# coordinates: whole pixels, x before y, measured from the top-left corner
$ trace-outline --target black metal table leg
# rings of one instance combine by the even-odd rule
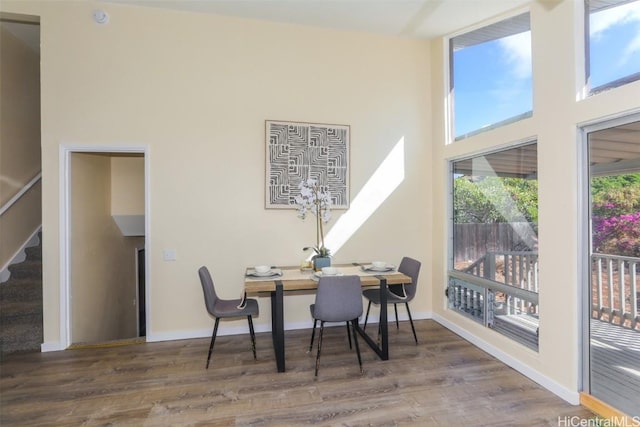
[[[285,372],[285,343],[284,330],[283,307],[283,282],[277,279],[275,291],[271,292],[271,305],[272,327],[272,336],[278,372]]]
[[[362,337],[367,344],[374,350],[382,360],[389,360],[388,341],[388,332],[387,309],[387,279],[383,276],[375,276],[380,282],[380,325],[379,323],[381,338],[381,346],[368,335],[366,333],[358,323],[356,330]]]
[[[386,278],[382,276],[378,276],[380,283],[380,323],[382,344],[381,355],[382,360],[389,360],[388,343],[388,323],[387,296],[387,282]]]

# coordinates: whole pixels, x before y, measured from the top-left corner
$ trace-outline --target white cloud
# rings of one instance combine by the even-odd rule
[[[531,51],[531,32],[527,30],[527,32],[516,34],[512,36],[506,37],[499,40],[507,64],[511,67],[510,70],[514,77],[520,79],[526,79],[531,77],[532,64]]]
[[[640,1],[635,1],[630,3],[608,9],[592,14],[590,18],[590,37],[597,40],[610,28],[614,26],[626,24],[634,24],[635,34],[630,35],[628,43],[623,50],[623,54],[618,61],[620,65],[627,63],[634,54],[640,52]]]
[[[635,53],[640,52],[640,32],[638,32],[635,36],[625,48],[622,59],[624,64],[625,63],[626,63],[630,57],[632,57]]]
[[[640,1],[635,1],[630,3],[608,9],[592,14],[590,18],[590,36],[593,38],[598,38],[608,29],[613,26],[630,22],[640,22]]]

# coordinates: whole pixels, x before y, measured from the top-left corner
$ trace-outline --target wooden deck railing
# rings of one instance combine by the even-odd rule
[[[538,253],[534,251],[506,251],[504,252],[489,252],[462,271],[516,288],[526,290],[537,294],[539,289],[538,274]],[[518,314],[523,312],[531,314],[537,314],[537,305],[532,305],[530,301],[505,293],[500,293],[496,299],[496,303],[504,302],[504,314]]]
[[[461,271],[474,276],[509,286],[502,291],[487,283],[487,287],[495,291],[495,295],[487,295],[474,288],[458,288],[454,294],[459,296],[452,299],[451,304],[463,308],[469,313],[481,313],[490,319],[495,314],[538,314],[537,301],[533,303],[530,292],[537,295],[539,290],[538,273],[538,252],[508,251],[506,252],[489,252]],[[640,330],[640,258],[601,254],[593,254],[591,271],[592,295],[592,318],[609,322],[609,323],[631,329]],[[512,291],[516,289],[530,291],[522,295]],[[494,307],[483,307],[487,301],[493,301]],[[474,279],[475,285],[480,284]]]
[[[449,307],[502,334],[536,351],[538,350],[538,253],[531,251],[505,251],[501,252],[489,252],[461,271],[449,271],[449,285],[447,291]]]
[[[489,252],[464,269],[449,272],[449,283],[447,293],[450,308],[510,337],[515,340],[537,351],[538,343],[538,252]],[[592,318],[610,323],[615,326],[640,331],[640,258],[626,257],[612,255],[594,254],[592,258]]]
[[[640,330],[640,258],[601,254],[592,254],[592,279],[592,318],[601,320],[627,328]]]
[[[489,253],[462,271],[452,271],[448,273],[450,277],[448,295],[451,307],[463,312],[484,324],[490,326],[495,315],[524,314],[537,315],[538,307],[537,254],[530,252],[504,252],[502,253]]]

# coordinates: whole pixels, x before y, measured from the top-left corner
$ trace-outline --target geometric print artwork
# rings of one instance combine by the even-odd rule
[[[332,208],[345,209],[349,207],[349,153],[350,127],[346,125],[336,125],[266,120],[266,208],[276,208],[280,209],[295,208],[295,198],[299,193],[298,184],[310,178],[315,179],[323,191],[330,191]]]

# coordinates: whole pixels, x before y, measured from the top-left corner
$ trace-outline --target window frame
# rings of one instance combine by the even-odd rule
[[[632,74],[621,77],[594,87],[591,86],[591,36],[590,32],[591,22],[591,0],[584,0],[584,55],[585,59],[584,66],[584,73],[585,83],[587,88],[586,92],[588,97],[640,80],[640,71]],[[602,2],[610,3],[610,6],[601,7],[593,12],[596,12],[621,6],[627,4],[635,2],[640,0],[611,0]]]
[[[443,63],[444,67],[446,102],[445,132],[446,140],[446,145],[455,142],[502,127],[509,124],[518,122],[533,116],[533,86],[534,82],[533,75],[533,63],[531,69],[531,110],[520,113],[483,127],[469,131],[456,137],[455,123],[456,123],[455,105],[454,66],[454,44],[453,40],[460,37],[489,27],[496,26],[506,21],[512,20],[522,15],[528,15],[528,31],[532,31],[531,24],[532,18],[529,6],[512,11],[506,15],[500,15],[491,20],[485,21],[476,25],[463,29],[443,38],[443,50],[445,57]],[[498,40],[501,38],[487,39],[486,41]],[[530,46],[533,54],[533,40]]]

